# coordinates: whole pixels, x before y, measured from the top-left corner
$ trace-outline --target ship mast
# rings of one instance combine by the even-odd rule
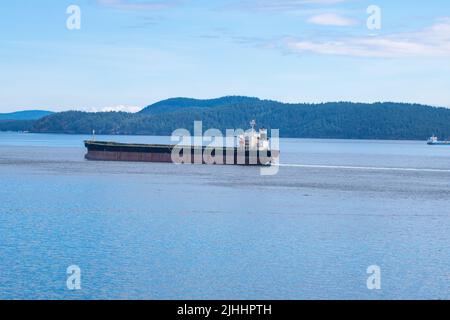
[[[254,129],[256,125],[256,121],[255,120],[251,120],[250,125],[252,129],[252,131],[256,131]]]

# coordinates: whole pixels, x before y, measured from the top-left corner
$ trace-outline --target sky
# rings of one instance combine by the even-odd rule
[[[288,102],[304,102],[313,103],[335,101],[373,102],[380,101],[409,102],[450,107],[450,2],[446,0],[414,1],[398,0],[94,0],[10,0],[0,2],[0,112],[33,109],[103,111],[113,110],[136,111],[152,103],[171,97],[213,98],[228,95],[243,95]]]

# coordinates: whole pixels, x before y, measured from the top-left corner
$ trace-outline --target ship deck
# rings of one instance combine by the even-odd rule
[[[120,147],[131,148],[166,148],[173,149],[174,147],[185,148],[200,148],[204,149],[208,148],[225,149],[238,149],[238,147],[225,147],[203,146],[194,146],[182,145],[160,144],[145,144],[127,143],[123,143],[103,141],[98,141],[86,140],[84,142],[86,147],[96,147],[94,146],[103,147],[109,147],[116,148]]]

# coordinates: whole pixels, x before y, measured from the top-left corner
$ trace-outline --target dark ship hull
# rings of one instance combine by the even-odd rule
[[[274,157],[278,156],[279,152],[267,150],[263,151],[255,150],[243,150],[239,148],[224,148],[200,147],[183,147],[172,145],[132,144],[110,142],[92,141],[85,141],[85,146],[88,151],[85,157],[87,160],[100,161],[120,161],[143,162],[182,163],[215,164],[240,165],[270,165],[273,161]],[[177,156],[175,161],[173,155],[175,147]]]

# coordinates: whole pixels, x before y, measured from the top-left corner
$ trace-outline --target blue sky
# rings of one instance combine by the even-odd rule
[[[143,0],[59,0],[1,1],[0,9],[0,113],[22,109],[79,110],[135,110],[162,99],[181,96],[207,98],[228,95],[246,95],[289,102],[358,101],[363,102],[386,101],[413,102],[450,107],[450,2],[442,0],[420,1],[352,0]],[[66,28],[67,8],[76,4],[81,10],[81,30],[70,30]],[[369,16],[366,11],[369,5],[377,5],[381,10],[381,30],[368,30],[366,23]]]

